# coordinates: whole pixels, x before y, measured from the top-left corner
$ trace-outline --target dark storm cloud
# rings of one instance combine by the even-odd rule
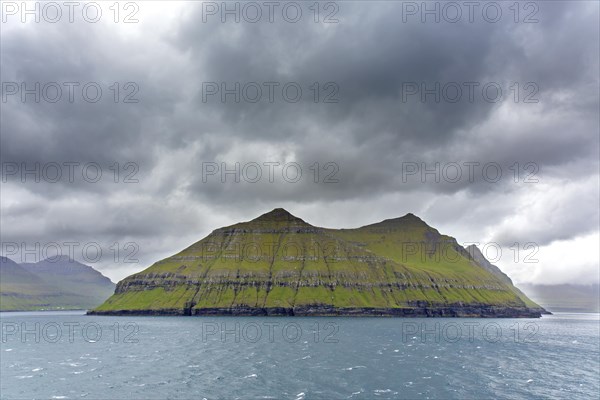
[[[199,107],[212,109],[228,128],[220,134],[237,138],[260,139],[292,145],[300,142],[298,157],[309,159],[323,149],[337,159],[349,158],[351,162],[341,164],[348,177],[333,192],[317,189],[315,196],[320,197],[335,192],[347,196],[346,188],[356,195],[370,193],[374,185],[385,191],[423,189],[423,184],[399,185],[395,176],[402,170],[402,162],[498,161],[506,168],[516,162],[533,162],[544,167],[563,164],[577,157],[595,157],[594,120],[590,111],[598,106],[597,96],[590,96],[590,78],[598,65],[589,55],[597,53],[592,42],[572,39],[594,35],[593,13],[580,15],[584,23],[573,24],[571,6],[559,3],[543,5],[540,17],[560,26],[541,23],[523,27],[506,20],[502,23],[444,24],[399,23],[400,4],[387,3],[378,7],[367,7],[361,3],[344,4],[340,24],[325,32],[314,24],[276,25],[246,24],[241,35],[232,35],[230,25],[218,23],[199,24],[201,10],[190,14],[190,23],[180,30],[179,45],[194,55],[198,73],[205,80],[231,84],[235,82],[294,81],[306,88],[314,81],[334,79],[340,88],[340,102],[336,104],[311,104],[309,100],[295,105],[280,101],[273,105],[228,102],[198,103]],[[566,118],[551,126],[544,126],[538,123],[513,125],[508,140],[504,139],[499,126],[485,127],[497,131],[498,136],[487,137],[481,126],[498,107],[479,98],[474,104],[465,101],[456,103],[414,100],[403,103],[401,97],[402,85],[408,82],[425,83],[430,87],[437,82],[499,82],[503,87],[506,101],[510,101],[509,86],[514,82],[534,82],[540,90],[534,97],[542,100],[542,105],[525,104],[518,107],[549,115],[560,111]],[[500,186],[483,183],[481,187],[465,184],[435,185],[434,191],[489,190]],[[312,146],[314,131],[327,132],[344,146]],[[568,103],[552,99],[553,94],[567,91],[574,99]],[[202,192],[217,196],[228,189],[211,188]],[[300,196],[310,197],[310,193],[303,187]],[[355,150],[359,147],[363,150],[358,160]],[[464,136],[464,130],[474,130],[471,136]],[[550,42],[554,50],[548,52]]]
[[[56,81],[62,89],[62,98],[54,104],[43,100],[37,103],[31,94],[23,104],[20,95],[9,96],[3,105],[2,140],[2,155],[5,162],[45,163],[50,162],[96,162],[106,168],[116,162],[133,162],[143,166],[142,173],[153,166],[153,149],[155,145],[169,140],[170,131],[163,121],[169,120],[179,94],[168,76],[151,77],[153,70],[129,59],[130,48],[139,44],[120,41],[118,35],[105,25],[61,24],[36,25],[28,29],[19,29],[5,33],[10,39],[3,40],[3,82],[25,83],[28,89],[34,88],[37,81],[42,85]],[[103,94],[98,102],[86,101],[82,94],[83,86],[89,83],[99,86]],[[67,82],[75,82],[73,102],[69,101]],[[120,92],[116,103],[111,86],[118,82]],[[102,185],[87,185],[85,190],[99,190]],[[70,190],[77,187],[81,179],[77,179],[74,183],[68,182]],[[138,103],[123,103],[127,94]],[[125,87],[126,82],[132,82],[131,86]],[[96,94],[92,88],[90,98]]]
[[[3,163],[95,162],[103,166],[104,178],[95,184],[83,180],[35,183],[11,177],[2,187],[2,240],[50,240],[80,237],[108,242],[124,237],[140,242],[143,266],[196,240],[220,225],[249,219],[268,209],[283,205],[334,225],[351,226],[412,212],[420,213],[433,225],[457,225],[502,242],[532,240],[544,245],[598,231],[597,186],[589,185],[598,174],[598,4],[593,2],[539,2],[538,23],[515,23],[506,5],[501,22],[488,23],[477,13],[474,23],[421,23],[418,16],[402,21],[402,2],[339,2],[338,24],[315,23],[304,5],[305,17],[295,25],[278,18],[274,23],[222,22],[216,15],[203,22],[201,3],[187,2],[169,18],[142,19],[131,35],[110,24],[5,24],[2,34],[2,82],[98,82],[105,91],[101,102],[21,103],[15,95],[2,105],[1,157]],[[219,95],[203,97],[205,82],[220,84],[279,82],[273,103],[266,102],[266,91],[259,103],[220,101]],[[402,97],[411,83],[432,87],[456,81],[464,91],[460,102],[435,101],[430,94],[423,103],[419,94]],[[253,170],[236,182],[232,176],[206,175],[206,163],[224,164],[229,168],[254,162],[262,166],[262,179],[252,184]],[[115,82],[138,84],[137,104],[114,103],[109,86]],[[440,171],[454,163],[462,166],[462,178],[455,182],[421,175],[423,167],[434,168],[438,162]],[[138,183],[113,182],[109,165],[136,163]],[[503,87],[503,100],[492,104],[481,97],[481,86],[493,82]],[[287,82],[295,82],[304,90],[300,102],[284,101],[280,88]],[[292,161],[302,167],[302,178],[297,182],[283,175],[281,166]],[[492,161],[502,168],[502,179],[495,181],[481,171],[482,166]],[[549,201],[547,187],[562,184],[566,193],[559,201]],[[335,84],[337,103],[323,103],[326,83]],[[474,101],[470,103],[465,82],[477,82]],[[279,162],[273,182],[269,182],[267,162]],[[317,81],[321,88],[320,101],[315,104],[311,87]],[[524,183],[530,163],[537,183]],[[471,180],[466,162],[479,163]],[[557,214],[552,223],[543,223],[543,213]],[[539,204],[543,211],[533,214],[527,204]],[[519,85],[519,102],[513,100],[516,81]],[[523,103],[529,93],[540,102]],[[318,163],[319,176],[310,168]],[[514,181],[515,162],[520,173]]]

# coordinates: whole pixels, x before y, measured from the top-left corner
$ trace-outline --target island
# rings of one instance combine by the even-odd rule
[[[87,313],[92,315],[279,316],[497,317],[540,317],[546,311],[520,291],[502,271],[489,263],[477,248],[464,249],[454,238],[442,234],[412,214],[353,229],[331,229],[314,226],[278,207],[252,220],[218,229],[180,252],[120,281],[111,297],[98,307]]]

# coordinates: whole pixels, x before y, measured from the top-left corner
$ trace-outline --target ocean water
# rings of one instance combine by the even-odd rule
[[[585,399],[600,398],[600,322],[598,314],[558,314],[537,319],[411,319],[347,318],[123,317],[86,316],[81,312],[1,313],[2,337],[0,356],[0,394],[3,399],[45,398],[66,399],[156,399],[160,398],[203,399],[223,398],[282,399],[411,399],[556,398]]]

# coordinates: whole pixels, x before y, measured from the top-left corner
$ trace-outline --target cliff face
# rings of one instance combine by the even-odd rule
[[[377,315],[400,316],[491,316],[524,317],[539,316],[539,310],[532,309],[511,289],[513,285],[484,269],[452,238],[442,235],[412,214],[361,228],[348,230],[331,230],[313,226],[281,209],[276,209],[251,221],[215,230],[210,235],[177,254],[119,282],[113,296],[91,313],[102,314],[245,315]]]

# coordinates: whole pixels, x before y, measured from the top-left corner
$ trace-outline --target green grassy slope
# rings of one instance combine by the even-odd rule
[[[445,293],[444,297],[449,302],[479,302],[491,304],[516,306],[523,305],[534,308],[541,308],[514,286],[511,280],[496,267],[490,265],[480,252],[478,254],[481,258],[476,259],[472,254],[457,243],[454,238],[441,234],[412,213],[403,217],[389,220],[355,229],[331,230],[331,233],[359,246],[416,270],[425,272],[435,284],[437,290]]]
[[[318,306],[341,308],[378,308],[401,309],[419,306],[444,306],[458,304],[479,304],[503,307],[527,307],[505,282],[476,264],[454,239],[440,234],[412,215],[357,229],[335,230],[314,227],[279,208],[250,221],[215,230],[207,237],[175,255],[156,263],[150,267],[119,282],[114,295],[95,311],[124,311],[149,310],[178,313],[190,312],[194,314],[210,309],[255,308],[292,308]],[[407,244],[422,242],[433,247],[425,247],[422,255]],[[447,243],[451,247],[442,249],[441,243]],[[448,256],[455,261],[447,263]]]
[[[469,254],[477,264],[491,273],[495,275],[508,285],[515,294],[529,307],[535,309],[542,309],[542,307],[532,300],[524,293],[520,289],[513,285],[512,280],[496,266],[490,263],[481,252],[479,248],[474,245],[469,245],[466,249]]]

